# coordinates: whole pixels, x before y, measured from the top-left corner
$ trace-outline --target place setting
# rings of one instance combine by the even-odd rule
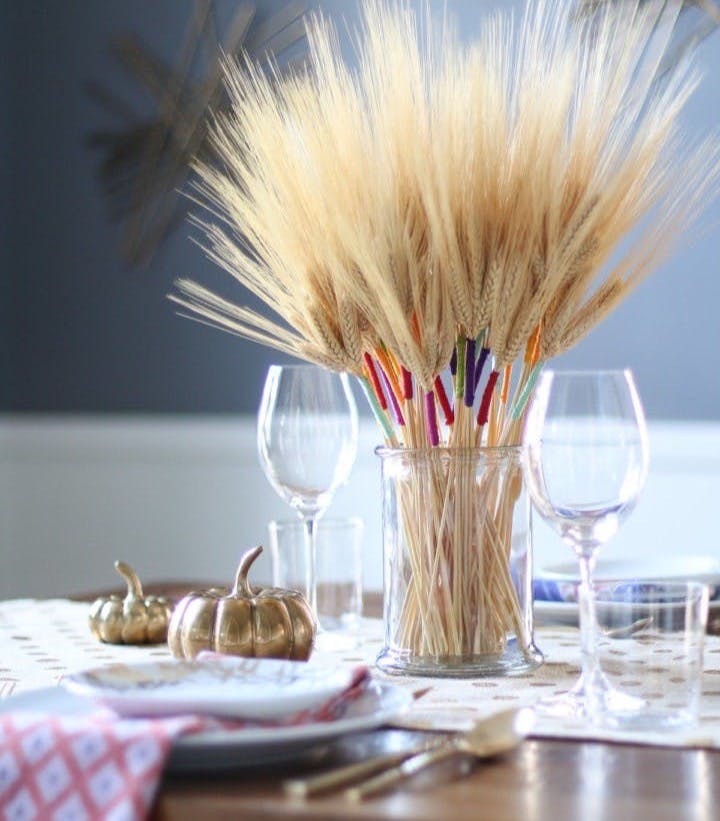
[[[89,730],[106,722],[122,738],[123,727],[156,719],[159,727],[187,724],[188,734],[177,738],[168,762],[169,772],[206,772],[221,768],[253,767],[275,761],[290,760],[342,736],[372,729],[405,712],[412,700],[410,694],[391,685],[371,681],[367,669],[343,670],[271,659],[251,660],[222,657],[191,662],[175,661],[107,665],[67,676],[59,687],[38,689],[18,695],[0,705],[0,717],[20,713],[69,717]],[[33,724],[26,720],[20,729],[24,735]]]

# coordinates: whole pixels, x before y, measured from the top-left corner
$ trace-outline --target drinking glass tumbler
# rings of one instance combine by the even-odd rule
[[[697,722],[702,680],[704,639],[707,625],[708,587],[698,582],[666,582],[634,580],[630,582],[595,583],[594,590],[596,662],[611,688],[606,692],[589,689],[587,705],[590,718],[596,726],[622,730],[661,731],[693,725]]]
[[[321,519],[317,526],[315,574],[318,616],[325,631],[350,631],[357,628],[362,612],[362,563],[363,521],[358,517],[335,518],[330,517]],[[303,523],[296,520],[273,521],[269,522],[269,540],[273,569],[273,582],[276,586],[298,590],[306,595],[307,564],[309,558]]]

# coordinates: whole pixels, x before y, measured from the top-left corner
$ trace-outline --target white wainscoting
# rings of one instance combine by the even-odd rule
[[[0,598],[78,592],[119,583],[111,564],[116,557],[129,561],[146,581],[163,578],[230,581],[242,550],[266,540],[266,524],[273,517],[288,517],[289,511],[268,485],[257,463],[253,417],[71,417],[0,416]],[[616,557],[627,555],[712,554],[720,558],[720,424],[666,422],[651,424],[651,472],[641,504],[602,555]],[[358,459],[349,484],[340,490],[328,515],[360,514],[365,521],[364,573],[366,589],[380,589],[382,580],[379,463],[372,450],[378,439],[372,420],[362,420]],[[536,567],[570,559],[566,548],[536,519]],[[255,578],[261,582],[270,580],[269,558],[263,557]]]

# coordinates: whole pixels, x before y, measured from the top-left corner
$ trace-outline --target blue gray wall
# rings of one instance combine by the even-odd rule
[[[10,132],[11,113],[11,70],[8,60],[3,60],[4,68],[0,70],[0,408],[7,407],[9,402],[10,344],[11,334],[9,325],[11,316],[10,273],[9,267],[10,253],[9,243],[11,234],[9,220],[12,197],[11,188],[12,148]],[[0,4],[0,53],[6,56],[9,52],[10,36],[7,8]]]
[[[91,79],[123,85],[120,73],[108,55],[107,44],[115,33],[134,29],[171,60],[181,37],[190,6],[188,0],[125,0],[120,4],[93,0],[0,0],[0,181],[0,411],[81,412],[255,412],[266,367],[281,358],[274,353],[176,317],[165,297],[175,276],[190,275],[216,287],[226,283],[180,229],[147,272],[130,271],[120,259],[120,231],[107,220],[107,208],[93,174],[95,160],[83,141],[89,131],[108,122],[86,95],[84,85]],[[720,283],[720,206],[713,207],[710,231],[659,271],[584,343],[563,358],[563,367],[634,367],[649,415],[657,418],[720,419],[720,378],[718,374]],[[707,76],[688,114],[688,130],[696,135],[720,128],[720,32],[702,46],[699,63]],[[481,11],[501,3],[448,0],[469,36],[476,30]],[[356,17],[359,2],[327,1],[319,3],[336,16]]]

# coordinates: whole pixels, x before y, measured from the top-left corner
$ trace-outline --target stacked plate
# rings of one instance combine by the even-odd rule
[[[670,557],[623,559],[599,559],[594,574],[595,580],[599,582],[615,581],[630,582],[637,580],[650,581],[700,581],[710,585],[711,611],[720,612],[720,559],[709,556],[677,556]],[[577,562],[571,561],[542,568],[536,573],[533,585],[535,618],[538,624],[578,624],[577,588],[579,581],[579,567]]]

